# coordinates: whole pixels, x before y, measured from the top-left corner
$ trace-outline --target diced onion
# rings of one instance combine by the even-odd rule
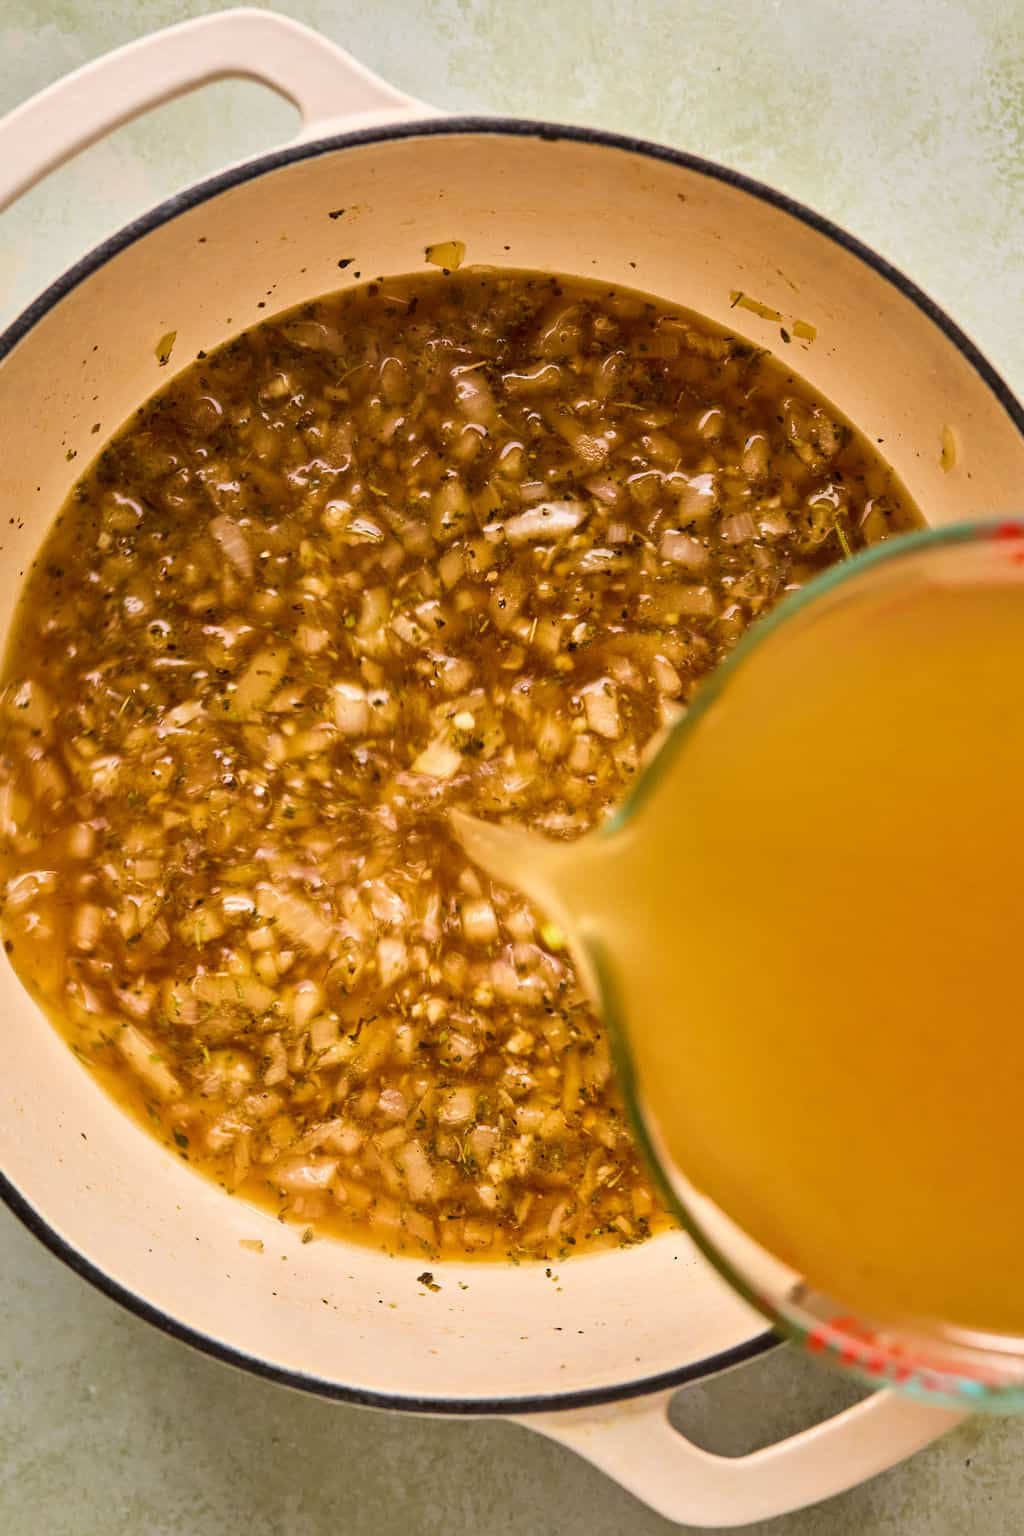
[[[659,551],[662,558],[673,564],[693,572],[698,572],[706,568],[711,560],[707,547],[692,535],[673,529],[666,529],[662,536]]]
[[[232,712],[237,718],[248,719],[259,713],[265,706],[279,685],[288,665],[289,653],[284,646],[275,646],[261,650],[252,658],[241,675],[231,701]]]
[[[346,736],[358,736],[367,733],[370,723],[370,709],[365,689],[356,684],[341,682],[334,685],[331,692],[333,720],[340,733]]]
[[[504,531],[511,544],[516,545],[538,540],[557,539],[576,530],[586,519],[588,510],[584,503],[573,501],[543,501],[503,523]]]
[[[295,893],[280,890],[265,884],[257,886],[256,899],[257,910],[262,917],[273,919],[287,937],[315,954],[321,954],[327,949],[333,934],[332,925],[312,903]]]
[[[720,529],[720,535],[722,539],[731,544],[737,544],[749,541],[756,537],[757,529],[752,515],[748,512],[741,512],[733,515],[723,520]]]
[[[583,691],[584,707],[589,728],[606,739],[618,739],[622,730],[615,687],[609,679],[601,679],[587,686]]]
[[[381,985],[387,989],[408,973],[409,961],[407,948],[403,939],[396,937],[382,937],[378,942],[376,952],[377,964]]]
[[[449,1090],[443,1095],[438,1110],[438,1120],[443,1126],[460,1127],[469,1123],[474,1119],[476,1111],[477,1092],[475,1088],[459,1086]]]
[[[251,579],[253,572],[253,562],[252,551],[245,534],[238,524],[225,514],[221,514],[210,521],[210,532],[240,576],[247,580]]]
[[[165,1102],[176,1100],[182,1096],[182,1087],[175,1075],[163,1061],[156,1046],[136,1026],[129,1024],[121,1024],[114,1027],[115,1040],[118,1050],[132,1070],[148,1089]]]
[[[448,779],[458,773],[462,765],[462,755],[447,738],[441,737],[433,739],[418,755],[411,766],[415,772],[441,779]]]
[[[489,901],[482,899],[463,901],[461,909],[461,920],[463,932],[468,942],[476,945],[487,946],[496,940],[498,935],[498,926],[493,907]]]

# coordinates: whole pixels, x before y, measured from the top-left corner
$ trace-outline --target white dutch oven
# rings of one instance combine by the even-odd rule
[[[324,39],[275,14],[240,10],[186,23],[120,50],[50,88],[0,123],[0,208],[66,157],[129,117],[200,83],[232,75],[259,79],[300,106],[305,127],[296,143],[186,191],[114,236],[44,293],[0,339],[0,622],[6,627],[22,576],[57,507],[99,443],[93,423],[110,432],[168,377],[153,355],[158,339],[175,330],[174,361],[183,364],[264,315],[339,286],[339,258],[356,257],[345,279],[416,269],[433,241],[464,240],[469,261],[576,273],[643,288],[729,324],[732,289],[817,326],[818,340],[794,358],[803,374],[876,439],[933,521],[1010,511],[1024,482],[1024,412],[965,336],[912,285],[852,239],[782,196],[688,155],[602,133],[518,121],[445,119],[389,88]],[[670,1427],[666,1408],[673,1389],[750,1358],[774,1344],[761,1319],[724,1287],[683,1235],[664,1235],[637,1249],[574,1259],[549,1279],[543,1266],[440,1265],[435,1293],[416,1282],[423,1263],[329,1242],[310,1244],[195,1176],[113,1108],[7,972],[3,977],[0,1186],[13,1211],[77,1272],[169,1333],[259,1374],[333,1398],[413,1412],[511,1417],[578,1450],[670,1519],[708,1525],[739,1524],[807,1504],[876,1474],[943,1432],[957,1416],[885,1394],[748,1458],[720,1459],[691,1446]],[[743,312],[743,330],[773,347],[779,326]],[[940,468],[940,433],[950,426],[958,443],[955,469]],[[262,1255],[239,1245],[262,1237]]]

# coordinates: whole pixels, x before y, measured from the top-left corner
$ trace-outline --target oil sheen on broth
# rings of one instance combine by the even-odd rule
[[[635,1151],[611,1071],[607,1041],[557,934],[516,894],[471,867],[446,825],[452,805],[574,839],[622,800],[647,745],[752,620],[821,567],[919,520],[889,468],[838,413],[768,355],[698,318],[630,292],[529,273],[467,273],[382,280],[268,320],[192,364],[130,420],[75,487],[28,578],[6,659],[0,726],[0,822],[4,937],[12,963],[85,1064],[178,1155],[240,1194],[308,1227],[428,1255],[549,1256],[639,1240],[667,1219]],[[740,889],[758,874],[740,858],[729,876]]]

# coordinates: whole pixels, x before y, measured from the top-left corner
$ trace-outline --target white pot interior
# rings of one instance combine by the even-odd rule
[[[348,282],[422,267],[428,243],[464,240],[467,262],[545,268],[636,286],[699,311],[779,353],[876,440],[932,522],[1020,511],[1024,441],[1011,411],[949,334],[906,293],[855,253],[784,208],[694,167],[598,141],[435,125],[429,130],[319,151],[227,186],[128,242],[36,317],[0,364],[0,417],[7,440],[0,458],[0,624],[7,625],[24,571],[69,487],[107,437],[175,369],[266,315]],[[112,1106],[7,971],[2,978],[4,1071],[0,1079],[0,1168],[42,1224],[113,1283],[198,1335],[271,1368],[363,1394],[451,1405],[607,1391],[688,1368],[752,1343],[765,1325],[717,1280],[685,1238],[669,1235],[635,1249],[555,1265],[434,1265],[438,1293],[416,1283],[424,1263],[328,1242],[312,1243],[200,1180]],[[729,307],[736,289],[818,329],[813,344],[782,346],[778,324]],[[170,370],[158,367],[155,345],[169,330],[177,333]],[[958,455],[949,473],[940,466],[941,433],[954,431]],[[262,1254],[239,1245],[262,1237]]]

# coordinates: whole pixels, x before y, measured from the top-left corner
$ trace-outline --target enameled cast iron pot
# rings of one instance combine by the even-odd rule
[[[0,624],[7,627],[23,573],[67,491],[100,443],[91,426],[113,432],[174,370],[265,315],[260,299],[282,309],[339,286],[339,255],[357,257],[345,278],[420,269],[429,243],[464,240],[468,262],[546,269],[642,288],[776,345],[779,324],[729,309],[734,289],[817,327],[817,339],[792,359],[813,386],[836,401],[883,449],[931,521],[1015,511],[1024,477],[1024,411],[974,347],[918,289],[853,239],[792,201],[736,174],[683,153],[605,133],[517,120],[444,118],[386,86],[325,39],[274,13],[238,10],[191,21],[128,46],[59,82],[0,122],[0,208],[84,145],[146,108],[206,81],[235,75],[258,79],[299,105],[305,127],[295,143],[189,189],[119,232],[55,283],[0,338]],[[512,1417],[577,1449],[669,1518],[707,1525],[740,1524],[809,1503],[875,1474],[941,1433],[957,1415],[881,1393],[820,1426],[746,1458],[724,1460],[697,1450],[671,1428],[665,1411],[673,1389],[753,1357],[775,1343],[761,1318],[731,1294],[681,1233],[561,1265],[557,1286],[539,1265],[440,1265],[436,1293],[416,1283],[423,1263],[329,1242],[309,1244],[192,1173],[112,1106],[7,971],[0,977],[3,1011],[0,1086],[0,1189],[14,1213],[81,1275],[167,1332],[257,1373],[331,1398],[409,1412]],[[158,367],[156,341],[176,331],[172,371]],[[943,428],[955,433],[956,467],[939,465]],[[239,1245],[257,1236],[266,1244],[261,1255]],[[329,212],[345,207],[344,239]]]

